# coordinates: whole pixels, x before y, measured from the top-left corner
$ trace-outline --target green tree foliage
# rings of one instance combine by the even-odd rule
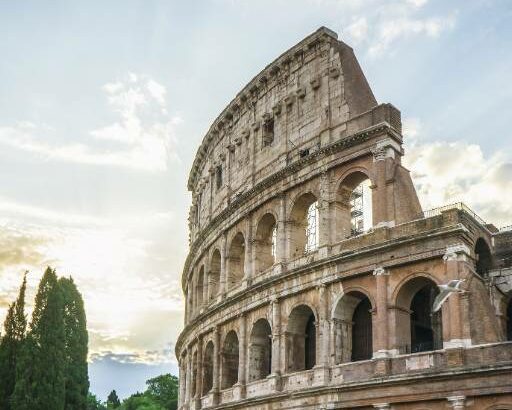
[[[177,403],[179,387],[178,377],[169,374],[164,374],[151,379],[146,382],[147,386],[146,394],[151,397],[166,410],[173,410],[177,408]]]
[[[159,404],[151,397],[141,393],[136,393],[127,399],[123,401],[121,408],[123,410],[166,410]]]
[[[110,409],[115,409],[120,407],[121,405],[121,403],[119,399],[115,390],[112,390],[107,399],[107,408]]]
[[[47,268],[40,282],[35,302],[35,306],[29,331],[17,362],[16,373],[16,383],[12,403],[13,410],[63,410],[65,395],[65,375],[66,365],[64,352],[65,348],[65,332],[63,316],[63,295],[57,281],[57,276],[54,270]]]
[[[27,322],[24,310],[25,304],[26,278],[25,274],[19,293],[17,300],[10,305],[4,325],[4,335],[0,343],[0,409],[11,410],[10,400],[15,387],[16,367],[17,358],[22,346],[25,336]]]
[[[86,409],[89,410],[105,410],[107,409],[105,405],[94,395],[90,393],[87,396],[87,405]]]
[[[73,281],[72,278],[61,278],[58,282],[63,298],[63,316],[65,335],[65,358],[66,366],[65,373],[66,377],[65,386],[65,399],[64,410],[86,410],[87,406],[87,397],[89,385],[87,361],[88,345],[88,337],[86,325],[86,319],[83,300],[81,295]]]
[[[178,394],[179,387],[178,378],[169,374],[164,374],[148,380],[146,381],[147,387],[146,391],[142,393],[137,393],[124,400],[119,410],[177,410]]]

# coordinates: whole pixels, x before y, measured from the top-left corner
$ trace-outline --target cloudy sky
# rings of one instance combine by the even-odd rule
[[[103,398],[114,387],[123,397],[143,387],[146,378],[169,371],[175,373],[174,343],[183,323],[183,301],[178,280],[187,250],[187,208],[191,198],[186,189],[186,179],[195,151],[210,123],[242,86],[278,55],[323,24],[339,33],[341,39],[352,45],[379,102],[390,102],[401,109],[405,127],[406,163],[411,169],[424,209],[461,200],[497,226],[512,224],[512,140],[509,126],[512,103],[512,3],[508,0],[247,0],[125,1],[0,1],[0,291],[0,321],[16,293],[24,270],[30,269],[31,296],[46,264],[56,267],[60,275],[73,275],[85,298],[90,336],[91,389]]]

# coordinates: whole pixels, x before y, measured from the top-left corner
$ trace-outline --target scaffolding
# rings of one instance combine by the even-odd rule
[[[355,188],[350,197],[351,215],[351,234],[356,235],[360,234],[364,232],[364,204],[363,185],[361,184]]]

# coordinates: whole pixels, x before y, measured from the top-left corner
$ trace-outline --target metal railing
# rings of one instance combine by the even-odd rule
[[[467,213],[481,225],[486,226],[487,224],[485,221],[466,205],[461,202],[451,204],[431,209],[423,212],[423,218],[428,218],[435,216],[441,215],[442,212],[454,209],[461,210]]]

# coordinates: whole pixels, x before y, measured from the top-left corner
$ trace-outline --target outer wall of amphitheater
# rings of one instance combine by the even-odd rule
[[[185,327],[175,348],[180,368],[180,409],[221,408],[246,409],[512,409],[511,274],[511,234],[484,222],[461,203],[423,212],[408,170],[401,165],[403,153],[400,112],[390,104],[378,104],[350,47],[338,40],[334,32],[322,27],[269,64],[230,103],[212,125],[198,150],[187,184],[194,197],[190,212],[190,251],[183,270],[182,284],[186,299]],[[461,292],[454,292],[436,313],[432,307],[441,285],[462,278]]]

